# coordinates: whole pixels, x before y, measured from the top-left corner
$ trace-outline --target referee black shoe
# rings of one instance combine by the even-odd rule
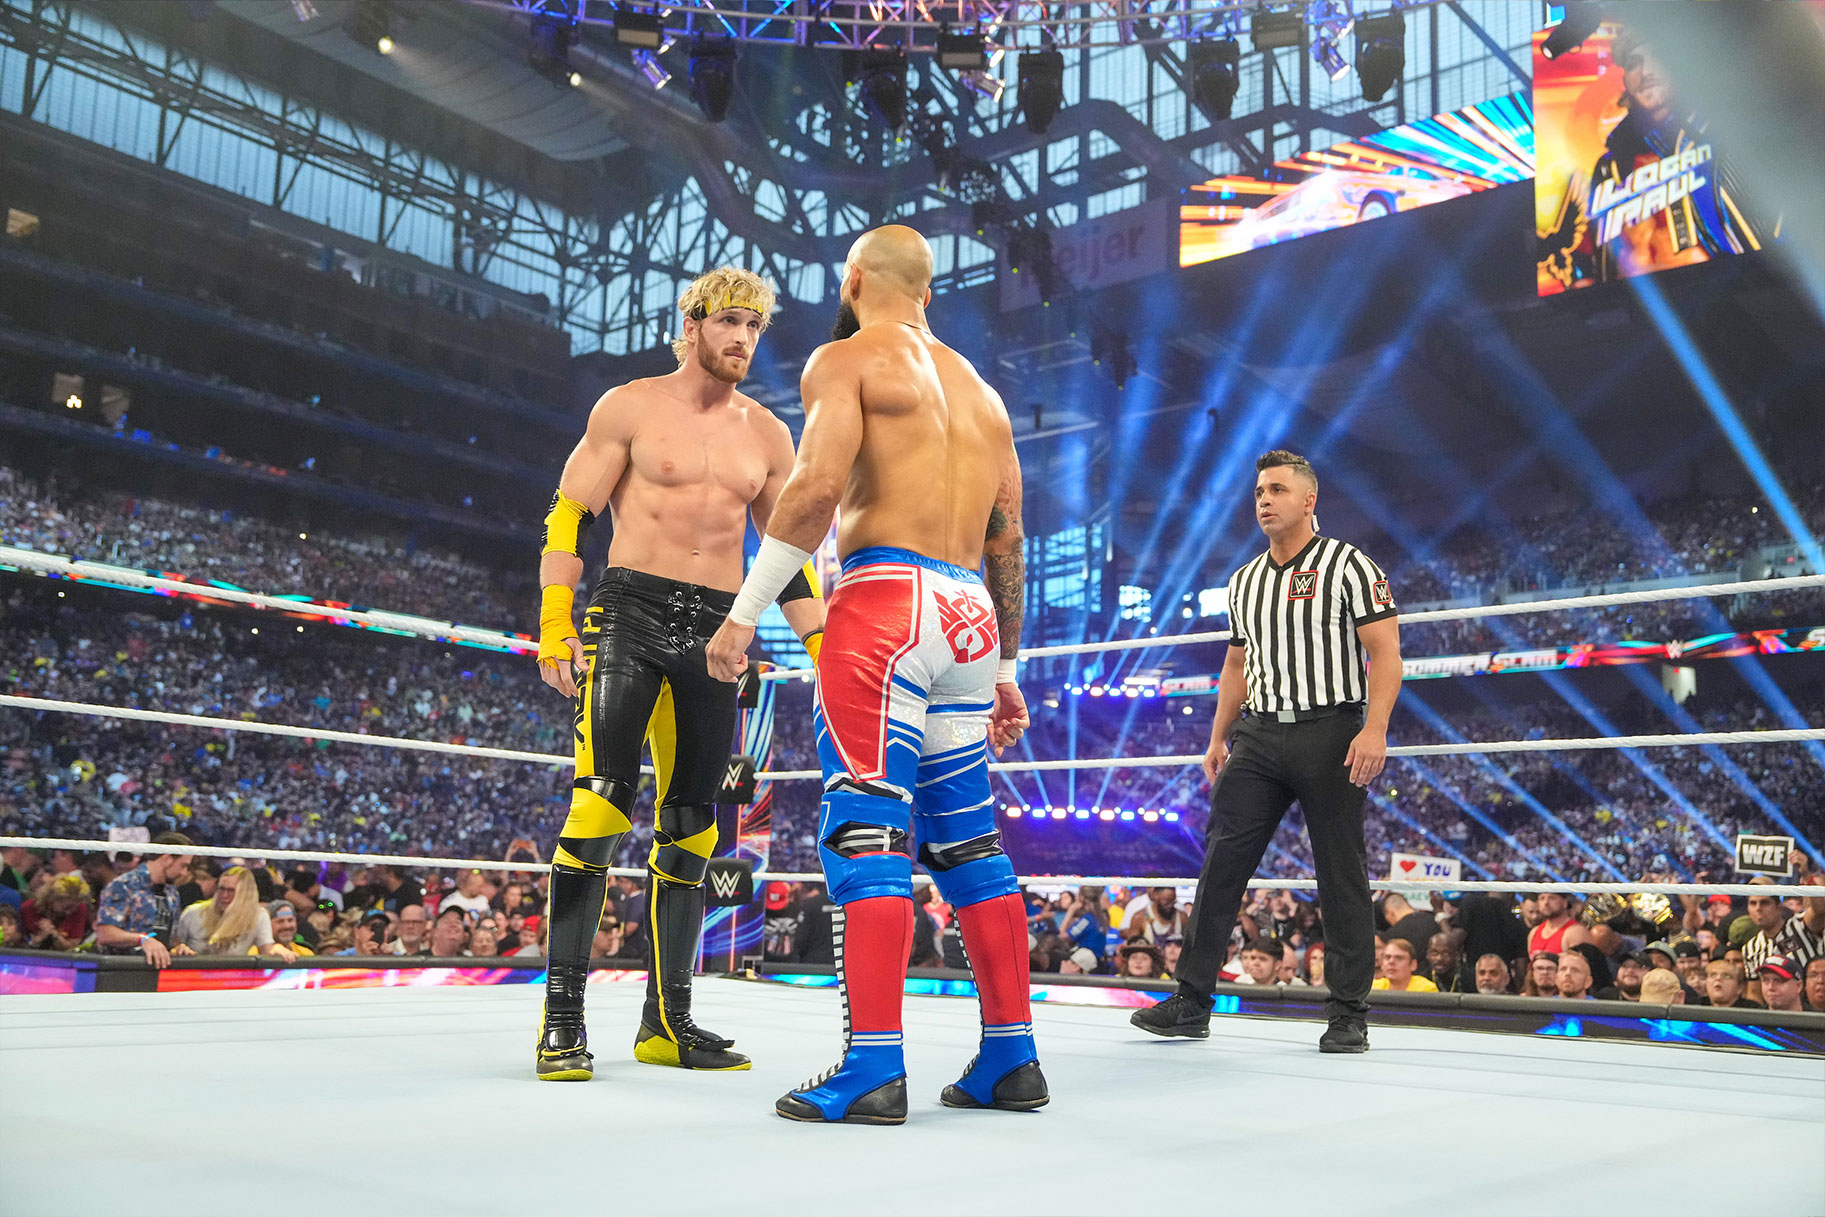
[[[1341,1015],[1330,1018],[1328,1028],[1319,1041],[1320,1051],[1326,1053],[1363,1053],[1369,1050],[1366,1019],[1356,1015]]]
[[[1155,1005],[1137,1011],[1130,1017],[1131,1024],[1150,1033],[1160,1036],[1204,1039],[1209,1037],[1210,1010],[1184,994],[1176,992]]]

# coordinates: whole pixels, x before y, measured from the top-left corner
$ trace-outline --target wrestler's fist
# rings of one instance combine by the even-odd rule
[[[740,626],[726,618],[706,646],[706,661],[709,674],[718,681],[737,682],[748,665],[747,650],[753,639],[755,631],[753,626]]]
[[[543,681],[567,697],[575,697],[577,693],[577,680],[585,670],[583,647],[579,638],[574,636],[561,640],[559,654],[547,654],[547,647],[542,645],[538,659],[538,669]],[[568,659],[563,656],[562,649],[568,649]]]
[[[1000,756],[1005,748],[1017,743],[1031,723],[1024,698],[1016,684],[996,684],[994,702],[989,729],[989,741],[996,756]]]

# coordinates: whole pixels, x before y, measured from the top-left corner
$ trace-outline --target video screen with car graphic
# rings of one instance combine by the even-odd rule
[[[1265,176],[1234,175],[1212,179],[1188,189],[1181,207],[1180,266],[1193,265],[1532,178],[1534,174],[1533,110],[1526,95],[1518,93],[1278,161]]]

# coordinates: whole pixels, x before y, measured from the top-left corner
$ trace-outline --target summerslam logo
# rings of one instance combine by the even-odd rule
[[[1643,164],[1623,179],[1605,179],[1593,189],[1589,210],[1599,244],[1611,242],[1626,228],[1649,219],[1702,189],[1710,181],[1698,172],[1698,167],[1709,163],[1712,157],[1711,146],[1707,144],[1690,147],[1660,160]]]

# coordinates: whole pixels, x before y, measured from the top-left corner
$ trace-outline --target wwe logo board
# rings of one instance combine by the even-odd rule
[[[744,859],[717,857],[710,860],[706,874],[706,905],[711,908],[738,909],[751,903],[754,898],[754,886],[752,868]]]

